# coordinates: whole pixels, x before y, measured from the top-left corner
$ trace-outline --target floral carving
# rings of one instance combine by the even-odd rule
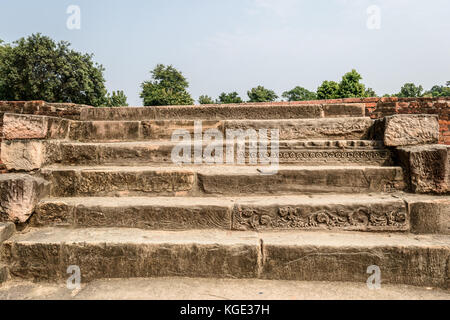
[[[331,229],[335,228],[352,229],[379,228],[402,229],[407,228],[407,215],[403,208],[390,208],[383,210],[373,210],[369,206],[354,208],[339,207],[335,209],[324,208],[313,210],[315,209],[289,206],[279,207],[275,214],[269,209],[242,208],[238,206],[234,213],[234,228],[241,230],[250,229],[254,230],[267,229],[304,229],[327,228]]]

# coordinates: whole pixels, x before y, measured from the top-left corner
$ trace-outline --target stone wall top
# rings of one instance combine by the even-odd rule
[[[30,114],[39,115],[43,115],[76,119],[78,119],[80,114],[81,110],[87,108],[94,108],[91,106],[83,105],[79,105],[72,103],[50,103],[43,101],[0,101],[0,117],[5,113]]]

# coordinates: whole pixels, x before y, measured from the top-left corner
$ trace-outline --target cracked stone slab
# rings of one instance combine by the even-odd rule
[[[450,196],[443,196],[405,195],[404,198],[408,205],[409,209],[411,225],[411,232],[418,234],[445,234],[450,235]]]
[[[169,106],[143,107],[135,108],[131,107],[113,108],[96,108],[82,109],[80,119],[92,121],[104,120],[108,121],[115,120],[192,120],[198,119],[207,120],[244,119],[289,119],[318,118],[329,117],[333,118],[340,117],[361,117],[365,116],[365,104],[339,104],[327,105],[315,104],[311,105],[299,104],[293,102],[288,105],[282,105],[275,103],[268,103],[217,105],[189,106]]]
[[[69,129],[70,120],[53,117],[35,115],[17,114],[5,114],[3,120],[3,134],[6,140],[29,139],[66,139]]]
[[[0,287],[0,300],[190,300],[297,300],[301,301],[308,300],[450,300],[450,292],[440,289],[430,287],[426,288],[402,285],[391,285],[383,284],[380,290],[368,290],[366,283],[341,282],[311,282],[246,279],[213,279],[164,277],[162,278],[111,279],[96,280],[87,284],[81,283],[81,290],[68,290],[66,283],[35,283],[24,281],[13,280]]]
[[[1,157],[2,161],[8,170],[25,171],[31,171],[39,169],[43,166],[44,162],[45,147],[43,142],[39,140],[3,140],[1,144]]]
[[[427,144],[436,144],[439,140],[439,123],[437,115],[393,115],[385,118],[384,139],[385,145],[394,147]]]
[[[424,236],[389,234],[363,234],[351,233],[340,234],[319,232],[321,233],[275,233],[263,235],[263,265],[262,278],[280,280],[319,281],[361,281],[366,282],[369,276],[367,272],[369,266],[377,266],[381,272],[382,283],[404,284],[420,286],[436,286],[446,289],[450,287],[448,263],[450,258],[450,242],[448,236]]]
[[[76,265],[80,267],[83,282],[101,278],[150,277],[171,276],[184,276],[253,278],[257,277],[259,256],[259,241],[254,233],[225,233],[215,230],[205,232],[193,230],[176,232],[166,231],[147,231],[136,229],[122,229],[112,228],[90,229],[42,228],[21,234],[17,234],[3,244],[1,257],[10,267],[11,276],[42,281],[46,280],[67,279],[67,266]]]
[[[172,276],[185,277],[252,279],[256,278],[282,280],[327,281],[350,281],[367,283],[367,267],[374,265],[379,266],[384,283],[439,287],[445,289],[449,287],[448,262],[450,258],[450,246],[449,235],[376,234],[349,232],[345,233],[329,232],[275,232],[259,234],[254,232],[237,232],[213,230],[207,232],[194,230],[190,231],[159,231],[117,228],[88,229],[39,228],[16,234],[2,245],[1,258],[9,265],[11,277],[39,281],[67,280],[67,266],[79,265],[83,283],[102,278],[124,278]]]
[[[8,239],[14,234],[15,230],[15,224],[11,223],[12,222],[8,222],[6,223],[0,223],[0,243]]]
[[[34,211],[35,206],[47,193],[48,182],[41,178],[25,174],[4,174],[0,176],[0,221],[8,221],[16,223],[22,223],[26,222]]]
[[[411,191],[417,193],[427,193],[444,194],[449,192],[449,186],[448,175],[450,171],[450,167],[448,159],[448,152],[447,146],[441,145],[426,145],[422,146],[415,146],[398,148],[397,152],[399,160],[405,171],[405,177]]]

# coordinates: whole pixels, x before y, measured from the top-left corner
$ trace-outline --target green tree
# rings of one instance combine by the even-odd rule
[[[339,86],[338,94],[339,98],[350,98],[365,97],[366,95],[365,85],[361,83],[362,77],[354,68],[352,71],[347,73],[343,76]]]
[[[107,107],[117,107],[128,106],[127,99],[127,98],[123,91],[119,90],[120,91],[112,91],[112,94],[108,93],[106,97],[106,101],[104,105],[102,106]]]
[[[66,102],[99,106],[104,104],[106,95],[105,80],[103,75],[104,69],[101,65],[94,63],[90,54],[83,54],[70,49],[70,43],[62,41],[57,43],[50,38],[37,33],[25,38],[21,38],[9,46],[1,45],[0,53],[2,62],[0,64],[0,100],[44,100],[50,102]]]
[[[209,96],[205,95],[201,95],[199,98],[199,103],[203,105],[204,104],[213,104],[215,103],[213,99]]]
[[[450,95],[450,81],[448,81],[445,86],[443,85],[436,85],[432,87],[429,91],[425,92],[424,96],[433,97],[449,97]]]
[[[375,91],[371,88],[367,88],[365,91],[365,97],[377,97],[377,95]]]
[[[301,101],[316,100],[317,98],[317,94],[299,86],[298,86],[293,89],[289,91],[284,92],[281,96],[289,101]]]
[[[3,44],[4,41],[0,39],[0,71],[2,70],[2,66],[5,60],[5,56],[9,47],[9,46]],[[3,77],[0,77],[0,98],[6,96],[6,93],[2,92],[2,90],[5,90],[4,80]]]
[[[152,80],[143,82],[141,85],[142,89],[141,95],[140,95],[143,100],[145,106],[179,105],[190,105],[195,102],[187,91],[189,84],[187,80],[182,73],[173,67],[172,65],[166,66],[162,64],[158,64],[151,72],[152,76]]]
[[[321,85],[317,90],[317,98],[321,100],[330,99],[334,99],[339,98],[339,85],[337,82],[333,81],[324,81]]]
[[[218,102],[221,104],[227,104],[242,103],[243,101],[239,96],[237,92],[233,92],[229,93],[221,93],[219,97]]]
[[[403,97],[401,98],[412,97],[420,97],[422,96],[423,88],[421,85],[417,86],[413,83],[407,83],[403,85],[400,91],[397,95],[397,97]]]
[[[262,86],[260,86],[253,88],[247,92],[249,98],[249,102],[270,102],[275,101],[278,97],[275,93],[274,91],[267,89]]]

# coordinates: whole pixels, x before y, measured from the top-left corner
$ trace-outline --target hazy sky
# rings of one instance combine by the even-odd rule
[[[183,72],[190,82],[189,91],[196,100],[201,93],[216,97],[223,91],[237,91],[246,99],[246,90],[261,84],[279,93],[299,85],[315,91],[323,80],[339,80],[344,73],[355,67],[362,75],[364,83],[380,94],[398,92],[404,82],[414,82],[428,88],[435,84],[443,84],[450,79],[450,0],[199,0],[38,0],[0,0],[0,39],[9,42],[38,31],[57,40],[68,40],[77,51],[93,53],[95,61],[104,64],[108,90],[124,90],[131,105],[143,105],[139,95],[141,81],[151,78],[149,72],[157,63],[172,64]],[[69,16],[66,12],[69,5],[77,5],[81,10],[81,30],[69,30],[66,25]],[[369,17],[367,10],[373,4],[381,9],[381,29],[368,29],[367,24]]]

